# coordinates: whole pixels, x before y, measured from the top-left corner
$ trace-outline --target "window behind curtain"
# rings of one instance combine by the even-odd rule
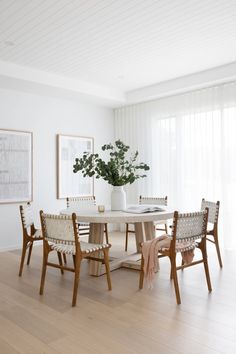
[[[236,249],[236,238],[234,234],[234,220],[236,213],[235,199],[236,193],[236,81],[195,91],[120,108],[115,110],[115,136],[129,145],[134,150],[138,149],[141,159],[150,165],[150,170],[147,178],[139,180],[131,186],[127,186],[127,192],[128,202],[138,202],[138,195],[161,196],[168,195],[169,202],[177,210],[199,210],[202,197],[214,201],[220,200],[221,204],[220,211],[220,238],[225,240],[225,249]]]
[[[226,248],[231,248],[236,246],[235,240],[232,234],[234,218],[236,208],[233,203],[236,195],[236,107],[232,107],[223,109],[184,115],[165,119],[153,119],[152,142],[154,149],[152,159],[152,175],[153,195],[168,195],[171,204],[178,209],[185,211],[196,210],[200,208],[202,198],[214,201],[221,200],[221,230],[227,233],[227,238],[225,238],[225,244]]]

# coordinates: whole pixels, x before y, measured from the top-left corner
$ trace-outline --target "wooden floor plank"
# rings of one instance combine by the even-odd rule
[[[6,342],[6,341],[1,338],[0,339],[0,345],[1,353],[14,354],[19,354],[20,352],[16,350]]]
[[[22,278],[17,276],[20,259],[20,250],[0,253],[0,353],[9,354],[67,353],[136,354],[179,354],[236,354],[236,305],[235,301],[236,287],[236,252],[225,253],[224,268],[220,271],[214,248],[209,245],[209,265],[213,288],[213,293],[208,294],[202,265],[178,273],[182,302],[180,306],[176,305],[173,285],[169,278],[169,263],[167,259],[159,261],[161,268],[155,277],[153,290],[138,290],[139,271],[125,269],[117,270],[111,273],[113,288],[111,292],[107,291],[106,277],[97,278],[88,275],[88,261],[83,261],[78,296],[78,304],[76,308],[71,307],[73,280],[73,273],[67,273],[62,276],[57,269],[48,269],[43,297],[39,295],[39,288],[42,258],[42,246],[33,249],[31,265],[25,267]],[[110,254],[116,256],[124,255],[124,234],[114,232],[108,236],[113,246]],[[129,245],[130,254],[135,251],[135,241],[131,234]],[[68,257],[68,262],[72,264],[72,260]]]

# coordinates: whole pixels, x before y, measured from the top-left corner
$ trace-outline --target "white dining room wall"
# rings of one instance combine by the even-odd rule
[[[113,113],[111,109],[83,100],[71,100],[27,93],[19,91],[0,89],[0,129],[8,129],[29,131],[33,132],[33,206],[36,223],[39,226],[39,210],[42,209],[47,212],[57,213],[67,205],[65,200],[58,200],[56,194],[57,181],[56,160],[56,134],[87,136],[94,137],[94,144],[95,150],[99,149],[102,144],[112,142],[114,138],[114,130]],[[0,204],[0,251],[21,247],[22,239],[22,233],[19,212],[19,203],[12,204]],[[103,181],[95,181],[95,193],[98,203],[105,204],[109,204],[110,198],[110,187]]]

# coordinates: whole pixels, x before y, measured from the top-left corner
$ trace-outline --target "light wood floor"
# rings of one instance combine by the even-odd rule
[[[20,251],[0,253],[0,354],[72,353],[128,354],[171,354],[175,353],[194,354],[214,354],[219,353],[236,354],[236,252],[223,253],[224,268],[220,271],[214,251],[210,244],[209,249],[209,261],[213,290],[212,294],[208,294],[202,264],[178,273],[182,302],[180,306],[176,305],[173,285],[169,279],[169,260],[161,260],[161,270],[156,275],[153,290],[138,290],[139,271],[122,269],[112,272],[113,291],[108,292],[105,276],[97,278],[89,276],[87,272],[88,263],[84,260],[76,309],[71,307],[72,287],[72,274],[68,272],[62,277],[57,269],[48,269],[45,286],[45,293],[42,297],[38,295],[41,270],[42,246],[36,247],[33,251],[31,265],[25,268],[21,279],[17,275],[20,258]],[[110,238],[113,245],[113,253],[120,253],[124,247],[124,235],[115,232]],[[130,250],[135,249],[131,234]]]

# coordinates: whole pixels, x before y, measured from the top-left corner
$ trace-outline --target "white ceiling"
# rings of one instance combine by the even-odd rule
[[[11,63],[61,76],[127,92],[164,81],[205,70],[236,61],[236,0],[55,0],[0,0],[0,61]]]

